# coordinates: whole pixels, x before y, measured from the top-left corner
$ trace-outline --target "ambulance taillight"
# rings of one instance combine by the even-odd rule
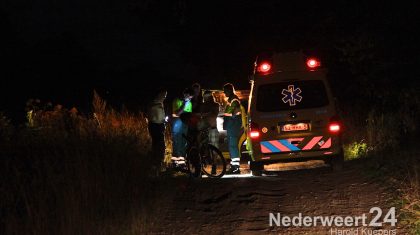
[[[251,139],[255,139],[259,138],[260,134],[259,131],[251,131],[250,133],[250,137]]]
[[[313,70],[314,69],[318,67],[320,67],[321,64],[319,60],[315,58],[309,58],[306,63],[309,69]]]
[[[338,116],[334,116],[330,118],[328,126],[328,131],[332,134],[340,134],[342,131],[342,124],[341,120]]]
[[[249,124],[251,125],[250,126],[249,137],[252,139],[256,139],[260,137],[260,134],[258,124],[257,124],[253,122]]]
[[[258,65],[257,70],[258,72],[263,73],[268,73],[271,69],[272,66],[271,65],[269,62],[262,62]]]
[[[340,129],[340,124],[338,123],[330,123],[329,126],[329,132],[332,133],[336,134],[339,133],[341,128]]]

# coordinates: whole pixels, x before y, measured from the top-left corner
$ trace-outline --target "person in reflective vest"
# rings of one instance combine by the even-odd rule
[[[239,141],[242,131],[242,125],[241,106],[239,98],[235,95],[234,86],[230,83],[228,83],[223,86],[223,90],[225,94],[228,98],[227,103],[224,114],[224,126],[227,131],[228,145],[230,157],[231,159],[230,168],[226,174],[240,174],[240,155],[238,145]]]
[[[148,122],[148,127],[149,133],[152,139],[153,167],[156,169],[157,173],[163,169],[163,165],[162,165],[165,153],[165,140],[164,136],[165,132],[165,120],[164,101],[167,95],[166,89],[160,88],[155,94],[152,102],[148,106],[147,114]]]
[[[172,107],[172,131],[173,151],[171,160],[175,165],[180,166],[185,165],[185,160],[186,148],[187,142],[183,135],[187,135],[188,127],[186,123],[182,122],[181,118],[180,118],[183,114],[192,112],[192,106],[191,99],[193,95],[193,92],[191,88],[186,88],[183,92],[182,97],[177,98],[173,100]]]

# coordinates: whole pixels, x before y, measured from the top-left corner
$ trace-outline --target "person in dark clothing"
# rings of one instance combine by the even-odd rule
[[[193,95],[193,96],[191,100],[192,106],[192,112],[195,113],[200,113],[200,106],[201,106],[203,102],[203,98],[201,89],[201,85],[199,83],[195,83],[192,85]]]
[[[209,139],[209,143],[213,145],[218,148],[219,146],[219,133],[217,129],[217,117],[220,109],[220,105],[216,102],[215,101],[213,94],[213,92],[209,91],[205,91],[203,95],[204,101],[205,102],[201,105],[200,112],[205,126],[210,128],[208,137]]]
[[[149,132],[152,139],[153,163],[154,167],[158,169],[162,171],[163,165],[162,165],[165,153],[165,137],[164,139],[165,131],[165,116],[164,105],[163,103],[167,95],[167,91],[164,89],[159,89],[156,93],[153,101],[149,104],[148,108],[147,113]]]

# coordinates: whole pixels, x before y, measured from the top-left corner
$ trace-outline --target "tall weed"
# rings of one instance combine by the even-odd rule
[[[140,212],[145,210],[150,199],[155,197],[153,188],[155,187],[150,178],[150,139],[147,129],[147,121],[143,113],[133,114],[127,111],[117,112],[111,108],[95,92],[93,102],[93,114],[89,116],[82,115],[75,108],[67,109],[59,105],[47,110],[41,108],[28,110],[28,124],[24,127],[13,129],[4,117],[0,116],[0,138],[5,141],[1,142],[0,186],[1,220],[0,234],[111,234],[129,226],[133,217],[140,219],[147,215]]]

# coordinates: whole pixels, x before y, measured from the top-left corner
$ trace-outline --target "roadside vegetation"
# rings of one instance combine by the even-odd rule
[[[126,234],[131,233],[141,234],[150,222],[147,216],[159,199],[157,187],[161,185],[150,170],[150,138],[147,131],[147,121],[142,113],[135,114],[124,111],[118,112],[111,108],[95,92],[93,102],[93,112],[89,117],[79,113],[76,108],[68,109],[59,105],[42,105],[41,101],[33,100],[27,104],[28,120],[25,126],[17,127],[11,125],[7,117],[0,115],[0,215],[1,221],[0,234]]]
[[[386,74],[386,68],[382,71],[352,71],[353,85],[348,86],[341,96],[341,105],[344,127],[344,148],[346,160],[352,160],[363,159],[367,173],[376,179],[390,186],[391,190],[395,192],[397,199],[394,203],[400,213],[398,220],[403,225],[409,227],[413,234],[420,234],[420,160],[419,156],[420,152],[418,144],[420,140],[419,128],[420,118],[420,99],[418,87],[414,84],[400,84],[397,74]],[[363,61],[357,66],[353,64],[353,68],[362,68]],[[383,80],[376,79],[377,76],[384,76]],[[356,97],[351,100],[347,97]]]
[[[354,142],[353,144],[348,144],[345,148],[345,156],[348,161],[357,160],[363,161],[364,169],[364,173],[378,181],[387,186],[395,199],[389,206],[396,206],[398,213],[398,220],[401,225],[408,228],[413,234],[420,234],[420,162],[418,158],[420,151],[412,140],[411,145],[404,148],[388,148],[380,150],[376,150],[365,143]]]

